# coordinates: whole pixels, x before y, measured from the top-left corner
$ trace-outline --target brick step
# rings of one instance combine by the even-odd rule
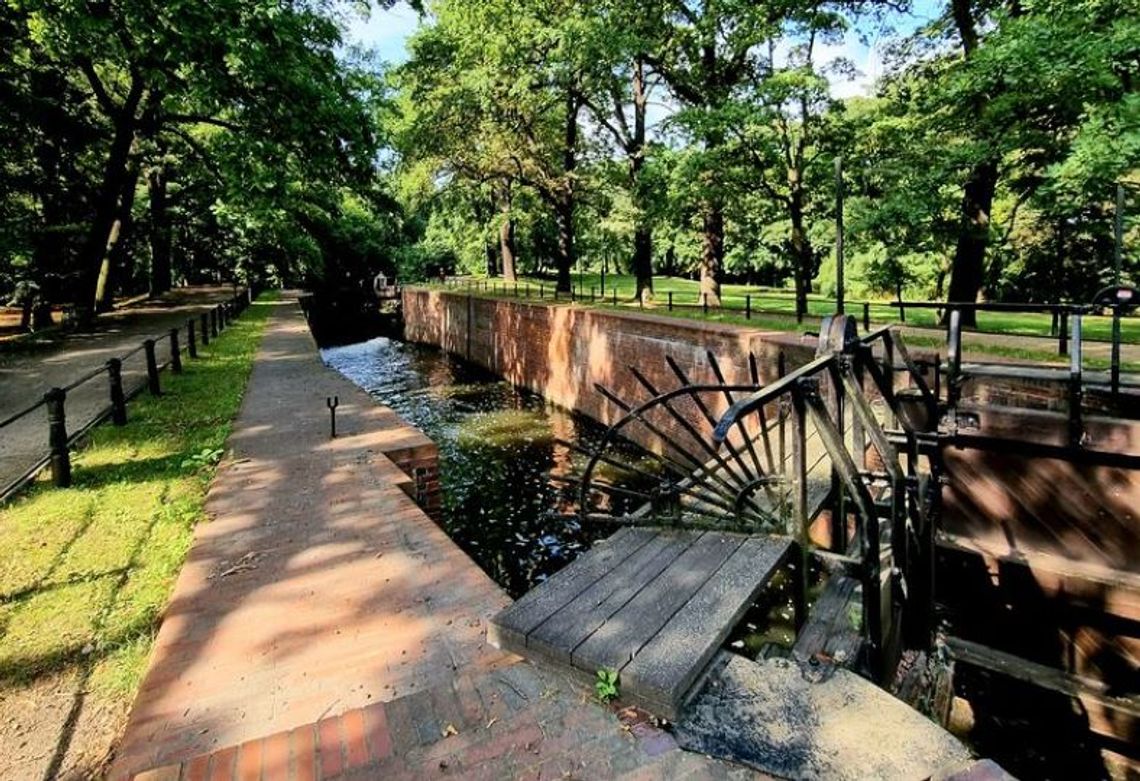
[[[391,700],[329,716],[318,721],[133,776],[136,781],[190,781],[199,779],[245,781],[340,779],[462,777],[561,777],[568,771],[576,777],[616,777],[657,767],[687,767],[694,761],[680,756],[672,735],[649,722],[649,716],[633,708],[607,708],[589,701],[589,692],[573,681],[520,661],[478,676],[460,676],[450,682]]]

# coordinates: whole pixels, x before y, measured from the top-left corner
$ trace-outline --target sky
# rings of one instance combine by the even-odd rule
[[[348,41],[376,50],[383,59],[394,64],[406,61],[406,41],[414,32],[419,22],[419,15],[402,1],[390,10],[374,10],[367,19],[355,17],[349,22]],[[821,62],[842,56],[853,62],[859,74],[854,80],[832,80],[832,93],[837,99],[869,94],[882,68],[878,40],[873,31],[867,30],[869,41],[865,44],[855,31],[850,32],[843,43],[826,46]],[[910,14],[897,16],[890,21],[899,32],[907,32],[921,26],[936,16],[941,4],[938,0],[914,0]]]

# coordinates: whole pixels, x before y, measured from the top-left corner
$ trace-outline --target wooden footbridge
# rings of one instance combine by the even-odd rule
[[[616,522],[626,527],[500,614],[493,622],[493,639],[507,649],[589,673],[608,668],[619,673],[624,695],[661,715],[675,719],[708,663],[761,591],[776,577],[792,577],[797,627],[807,624],[814,554],[836,572],[835,585],[866,619],[866,642],[854,646],[848,663],[885,675],[890,648],[897,644],[896,588],[922,589],[919,563],[908,568],[912,586],[898,565],[927,524],[915,458],[908,464],[883,427],[884,418],[896,419],[899,403],[890,374],[881,369],[881,356],[899,356],[932,420],[935,401],[926,379],[889,327],[857,340],[852,319],[829,319],[817,359],[763,387],[752,359],[753,384],[729,385],[714,355],[708,357],[715,383],[696,384],[671,360],[678,387],[661,393],[635,368],[629,369],[651,397],[635,406],[600,388],[623,413],[597,449],[590,451],[581,485],[580,508],[588,520]],[[620,459],[614,446],[634,426],[644,427],[662,443],[661,451],[635,463]],[[810,541],[813,524],[824,515],[832,542],[825,552]],[[822,650],[834,632],[807,631],[802,635],[820,647],[797,649],[805,658]],[[904,436],[916,445],[916,433],[904,419]],[[820,620],[829,621],[850,611],[840,607]],[[864,389],[864,382],[878,390],[876,402]]]
[[[1082,416],[1080,368],[1061,383],[1075,407],[1059,417],[1067,437],[1059,443],[968,430],[978,419],[962,398],[970,376],[1009,377],[1017,372],[962,364],[952,352],[950,365],[913,358],[897,331],[887,326],[858,337],[853,319],[839,316],[824,320],[815,359],[769,383],[761,384],[754,357],[749,356],[750,382],[729,384],[714,355],[707,356],[713,383],[694,383],[676,362],[668,361],[676,386],[662,391],[631,366],[646,400],[635,402],[598,387],[621,414],[598,446],[586,451],[578,507],[585,523],[616,523],[621,529],[497,616],[491,626],[492,642],[536,661],[566,667],[591,678],[601,669],[617,671],[623,699],[670,719],[681,719],[717,669],[725,669],[722,647],[749,607],[777,580],[791,587],[797,641],[785,654],[805,669],[845,668],[896,691],[903,653],[928,654],[937,646],[970,655],[969,662],[1025,678],[1036,669],[1033,662],[975,642],[938,634],[936,578],[944,571],[941,555],[965,544],[946,532],[974,486],[949,467],[963,449],[1059,460],[1079,471],[1098,464],[1127,472],[1126,490],[1136,492],[1140,456],[1090,448],[1088,432],[1098,424]],[[1140,706],[1137,691],[1112,689],[1068,669],[1048,678],[1058,691],[1094,696],[1134,729]],[[620,445],[626,438],[656,442],[656,451],[637,461]],[[1116,567],[1113,582],[1130,584],[1137,574]],[[1134,516],[1118,520],[1136,532]],[[1022,552],[1027,567],[1041,563]]]

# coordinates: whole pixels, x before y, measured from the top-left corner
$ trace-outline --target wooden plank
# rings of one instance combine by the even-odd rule
[[[1117,587],[1133,591],[1140,591],[1140,575],[1094,562],[1083,561],[1056,555],[1051,552],[1011,548],[1007,543],[995,544],[988,540],[966,535],[959,535],[940,531],[937,536],[938,547],[965,553],[970,553],[993,558],[1009,564],[1015,564],[1034,569],[1040,568],[1056,575],[1095,582],[1111,587]]]
[[[527,636],[527,650],[555,661],[570,664],[572,650],[592,634],[700,537],[700,533],[663,531],[641,548],[551,616]]]
[[[696,592],[745,540],[746,536],[715,532],[706,532],[665,570],[571,653],[573,666],[583,670],[612,669],[620,671],[633,657]]]
[[[1108,683],[1070,674],[1058,669],[1039,664],[993,648],[952,636],[946,638],[946,644],[952,656],[958,660],[1012,677],[1018,680],[1074,697],[1088,698],[1106,707],[1119,710],[1134,718],[1140,718],[1140,695],[1134,694],[1124,697],[1112,696]]]
[[[553,613],[571,601],[580,593],[655,537],[657,532],[649,529],[627,527],[620,530],[515,602],[492,619],[488,629],[488,641],[495,647],[520,652],[524,649],[527,635]]]
[[[862,639],[860,628],[852,624],[849,611],[853,605],[862,619],[861,600],[857,592],[858,581],[848,576],[836,575],[829,579],[811,609],[809,618],[801,630],[793,649],[793,657],[804,663],[810,663],[812,659],[836,662],[846,667],[852,667],[856,663]]]
[[[656,711],[670,719],[675,718],[684,697],[698,676],[786,557],[791,547],[791,540],[775,537],[752,537],[745,541],[698,591],[634,657],[621,673],[622,687],[628,691],[635,691],[638,697],[656,704]]]

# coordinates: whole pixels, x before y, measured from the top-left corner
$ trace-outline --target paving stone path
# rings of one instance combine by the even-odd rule
[[[52,332],[48,337],[6,341],[0,349],[0,421],[40,399],[51,387],[64,387],[76,379],[137,347],[143,339],[160,335],[174,327],[183,327],[188,319],[233,296],[235,291],[229,286],[201,286],[174,290],[159,298],[138,303],[99,317],[94,331],[81,333]],[[45,410],[41,408],[0,430],[0,491],[38,462],[47,453],[47,427]],[[69,431],[75,431],[99,414],[108,403],[108,384],[105,376],[99,376],[68,393],[66,404]],[[129,389],[145,381],[145,359],[141,351],[123,364],[123,386]],[[156,353],[160,364],[169,358],[169,341],[156,343]]]
[[[408,496],[408,477],[385,455],[425,446],[424,437],[321,362],[294,297],[286,297],[274,308],[229,445],[230,453],[211,489],[207,508],[214,520],[200,526],[162,624],[149,665],[109,776],[113,779],[286,778],[755,778],[752,772],[679,750],[671,736],[634,711],[599,705],[581,684],[541,670],[486,644],[486,621],[510,600]],[[330,441],[325,396],[339,395],[338,438]]]

